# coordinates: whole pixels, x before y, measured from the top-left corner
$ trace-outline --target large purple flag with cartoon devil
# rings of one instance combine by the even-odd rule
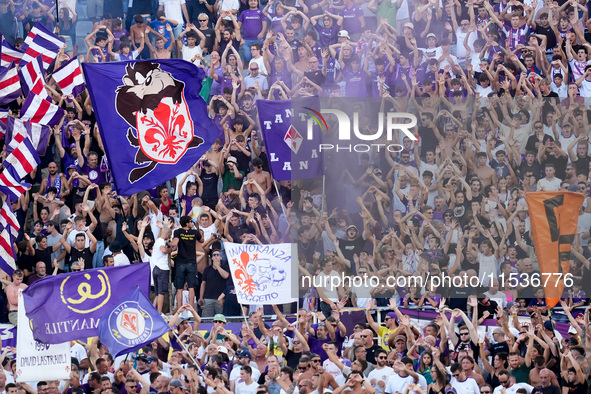
[[[200,96],[201,82],[205,76],[204,71],[191,63],[180,59],[137,61],[106,63],[82,63],[85,78],[95,111],[101,136],[117,191],[124,196],[154,187],[189,169],[209,148],[217,137],[217,129],[207,114],[207,105]]]

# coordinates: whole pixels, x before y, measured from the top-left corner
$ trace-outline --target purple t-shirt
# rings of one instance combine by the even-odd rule
[[[108,52],[108,48],[104,47],[105,48],[100,48],[100,51],[96,49],[92,49],[91,52],[92,56],[97,56],[98,62],[103,62],[100,52],[102,52],[105,58],[104,62],[109,62],[110,60],[110,56]]]
[[[220,64],[215,70],[214,72],[217,76],[218,78],[217,82],[214,78],[212,81],[212,84],[210,90],[210,96],[215,95],[221,95],[222,91],[221,87],[221,83],[223,79],[223,71]],[[210,67],[206,67],[206,75],[209,75],[210,71]]]
[[[78,166],[80,170],[86,174],[91,182],[94,184],[100,185],[102,183],[106,182],[105,172],[104,174],[100,169],[100,166],[99,166],[92,168],[88,165],[87,160],[87,158],[85,158],[84,164],[82,167]]]
[[[367,97],[367,89],[366,80],[367,74],[361,68],[356,73],[352,71],[350,67],[346,66],[342,71],[344,77],[346,82],[346,97]]]
[[[194,198],[198,197],[196,193],[195,195],[190,197],[185,194],[184,193],[180,199],[181,200],[181,204],[184,204],[185,208],[185,215],[189,215],[192,209],[192,202]]]
[[[320,25],[319,22],[315,27],[318,33],[318,42],[323,46],[329,46],[338,42],[338,32],[340,28],[335,24],[328,28]]]
[[[278,15],[275,13],[268,12],[268,19],[270,19],[271,23],[271,27],[275,32],[280,33],[278,32],[284,33],[284,30],[282,24],[281,26],[281,21],[284,15]]]
[[[113,46],[113,52],[115,52],[119,50],[120,45],[120,41],[121,37],[125,36],[129,33],[123,27],[121,30],[117,31],[113,31],[112,33],[114,37]]]
[[[356,5],[354,5],[350,8],[346,8],[348,7],[343,8],[341,15],[344,19],[342,28],[350,33],[348,34],[355,33],[361,33],[361,23],[359,17],[363,17],[363,11]]]
[[[263,11],[259,9],[253,10],[249,9],[243,11],[238,18],[238,22],[242,22],[243,32],[243,38],[246,40],[254,40],[258,39],[257,35],[261,33],[262,29],[262,23],[265,18]]]

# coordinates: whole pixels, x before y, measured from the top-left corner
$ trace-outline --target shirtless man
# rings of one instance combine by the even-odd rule
[[[48,187],[55,187],[58,192],[58,198],[62,199],[65,196],[70,193],[67,187],[67,180],[62,172],[58,174],[58,167],[55,162],[51,162],[48,166],[49,176],[42,180],[39,192],[40,195],[45,195],[46,191]]]
[[[483,182],[483,188],[491,184],[497,185],[497,178],[496,171],[490,167],[486,165],[487,156],[485,152],[479,152],[476,157],[477,159],[477,166],[475,166],[472,160],[468,160],[468,166],[471,171]]]
[[[247,180],[254,179],[260,186],[264,191],[266,196],[269,194],[272,188],[272,181],[271,176],[269,172],[263,171],[263,163],[260,158],[256,158],[252,160],[252,164],[255,170],[247,175]],[[249,195],[258,192],[258,190],[255,190],[253,184],[247,184],[246,187]]]
[[[552,385],[559,386],[555,373],[547,368],[546,363],[544,356],[541,355],[534,358],[534,368],[530,370],[529,377],[529,384],[534,387],[540,386],[542,384],[541,380],[541,376],[548,375]]]
[[[5,291],[7,296],[8,302],[8,308],[9,312],[8,317],[11,324],[17,326],[18,299],[18,290],[20,289],[24,290],[28,287],[26,284],[22,283],[24,278],[24,271],[18,269],[13,272],[12,279],[14,280],[6,287]]]
[[[145,41],[150,51],[152,59],[170,59],[172,51],[175,46],[171,44],[168,48],[165,48],[165,37],[157,37],[155,41],[156,47],[152,46],[149,40]],[[167,23],[166,28],[171,35],[173,43],[175,39],[174,37],[174,33],[171,25]]]

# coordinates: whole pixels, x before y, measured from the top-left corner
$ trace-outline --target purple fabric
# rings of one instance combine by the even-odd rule
[[[253,10],[249,9],[242,12],[237,20],[243,24],[243,38],[246,40],[254,40],[258,39],[257,35],[262,31],[262,23],[265,18],[263,11],[259,9]]]

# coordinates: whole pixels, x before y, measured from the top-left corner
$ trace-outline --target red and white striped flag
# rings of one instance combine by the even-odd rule
[[[18,234],[19,229],[20,231],[20,226],[18,220],[13,212],[11,207],[10,202],[5,199],[2,206],[0,210],[0,224],[4,226],[10,226],[10,231],[13,237],[17,238]]]
[[[9,103],[21,96],[21,85],[18,73],[17,68],[13,63],[12,66],[4,71],[0,72],[0,105],[4,105]]]
[[[7,195],[11,201],[17,201],[23,193],[30,189],[30,184],[25,183],[21,184],[19,180],[15,179],[19,176],[14,175],[15,169],[9,164],[5,166],[5,168],[0,175],[0,191]]]
[[[74,57],[57,70],[53,72],[52,76],[64,94],[69,95],[78,96],[85,88],[84,78],[77,58]]]
[[[9,153],[18,147],[20,142],[25,136],[29,137],[32,144],[39,156],[45,155],[51,132],[51,127],[39,124],[33,124],[29,121],[23,122],[22,119],[16,118],[9,116],[6,121],[5,146],[5,150]],[[15,139],[16,134],[21,134],[21,136]]]
[[[31,92],[38,95],[46,94],[44,90],[46,83],[44,76],[42,60],[41,56],[38,56],[19,70],[21,85],[25,98]]]
[[[52,126],[56,125],[60,121],[64,114],[64,110],[50,101],[51,99],[45,94],[42,96],[30,93],[24,103],[21,110],[21,119],[25,121],[29,120],[33,123],[38,123],[43,125]]]
[[[22,67],[37,57],[41,55],[45,72],[46,71],[57,56],[59,49],[64,46],[64,41],[58,36],[49,31],[38,21],[33,27],[27,36],[22,47],[25,52],[19,65]]]
[[[17,268],[15,258],[13,247],[13,243],[12,239],[17,237],[11,236],[12,229],[11,226],[4,226],[2,225],[0,229],[0,268],[6,272],[10,277]]]
[[[25,52],[15,48],[9,43],[4,39],[2,41],[0,60],[0,69],[5,68],[9,68],[12,63],[19,64]]]
[[[17,180],[24,178],[34,170],[40,162],[40,159],[28,135],[23,136],[21,133],[13,135],[13,141],[19,141],[18,145],[7,157],[3,163],[6,168],[8,162],[14,169],[13,174]]]

